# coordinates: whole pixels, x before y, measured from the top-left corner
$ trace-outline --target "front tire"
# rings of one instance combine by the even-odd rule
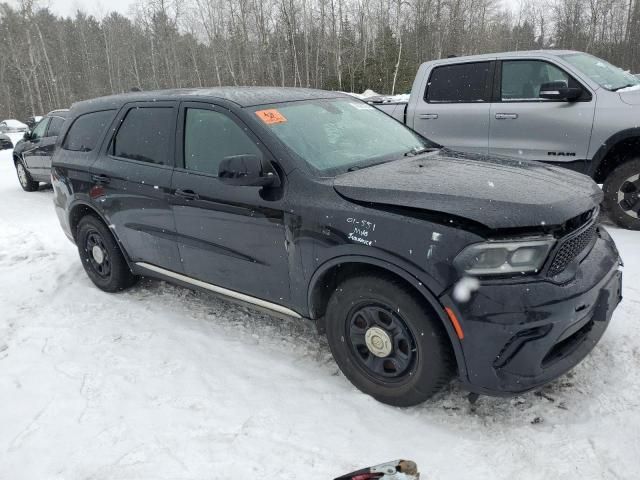
[[[386,404],[405,407],[419,404],[431,397],[450,381],[455,370],[451,348],[447,335],[435,313],[400,282],[376,275],[367,275],[347,279],[339,285],[329,301],[326,312],[326,327],[328,342],[335,360],[344,374],[359,390]]]
[[[77,227],[76,242],[81,260],[85,271],[96,286],[105,292],[115,292],[123,290],[135,284],[137,277],[132,274],[124,257],[112,234],[103,222],[93,215],[87,215],[81,219]]]
[[[610,173],[606,179],[603,186],[605,207],[611,220],[621,227],[632,230],[640,230],[640,157],[626,162],[619,166]]]
[[[31,176],[21,160],[16,160],[15,165],[18,178],[20,184],[24,191],[31,192],[38,190],[39,186],[39,182],[32,180]]]

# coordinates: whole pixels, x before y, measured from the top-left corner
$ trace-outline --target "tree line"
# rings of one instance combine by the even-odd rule
[[[564,48],[587,51],[633,71],[640,71],[640,0],[523,0],[520,8],[504,8],[498,0],[140,0],[126,16],[113,12],[98,18],[79,11],[72,17],[59,17],[33,0],[22,0],[16,8],[0,2],[0,116],[22,118],[69,106],[75,101],[130,90],[229,85],[259,85],[298,86],[359,92],[369,88],[381,93],[407,93],[420,62],[449,56],[541,48]]]

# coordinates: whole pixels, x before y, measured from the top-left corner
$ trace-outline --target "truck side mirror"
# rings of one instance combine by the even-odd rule
[[[575,87],[569,87],[566,81],[562,80],[563,81],[558,81],[543,83],[540,88],[539,97],[544,99],[553,100],[576,101],[582,94],[582,89]]]

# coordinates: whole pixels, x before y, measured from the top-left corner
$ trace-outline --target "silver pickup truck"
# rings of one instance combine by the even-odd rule
[[[481,55],[443,59],[424,63],[419,68],[408,102],[394,102],[382,98],[369,102],[426,137],[451,149],[484,154],[497,154],[552,163],[590,175],[596,182],[604,184],[605,206],[612,220],[625,228],[640,230],[640,79],[596,57],[576,51],[542,50]]]

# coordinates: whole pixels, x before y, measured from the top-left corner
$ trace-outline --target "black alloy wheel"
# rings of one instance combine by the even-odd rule
[[[346,278],[336,287],[327,305],[325,315],[326,334],[333,357],[343,373],[357,388],[381,402],[396,406],[409,406],[419,404],[432,396],[450,381],[456,370],[451,341],[435,308],[406,283],[383,274],[373,273]]]
[[[605,180],[603,187],[605,209],[610,219],[623,228],[634,230],[640,230],[640,158],[625,162],[612,171]]]

